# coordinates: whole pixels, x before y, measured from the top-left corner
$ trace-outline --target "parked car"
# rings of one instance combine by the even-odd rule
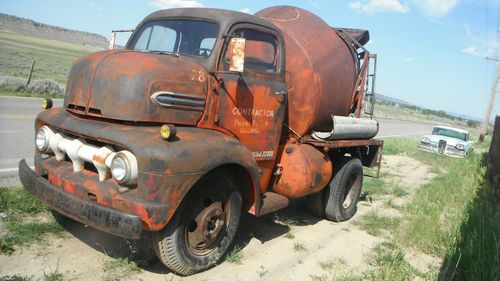
[[[436,126],[432,131],[432,135],[426,135],[421,138],[421,142],[419,146],[419,150],[441,154],[453,157],[464,157],[472,150],[474,142],[469,139],[469,132],[461,129],[443,126]]]

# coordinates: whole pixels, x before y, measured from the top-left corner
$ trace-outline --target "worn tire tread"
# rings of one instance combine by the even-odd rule
[[[353,217],[357,210],[357,200],[359,200],[360,191],[357,196],[356,201],[351,210],[346,213],[344,212],[342,206],[343,202],[343,198],[344,188],[338,188],[342,182],[351,170],[352,169],[356,169],[361,168],[361,182],[363,177],[362,166],[361,162],[358,158],[350,157],[344,157],[337,166],[334,170],[334,176],[325,193],[325,217],[329,220],[337,222],[345,221]]]
[[[184,260],[183,248],[178,246],[185,241],[178,241],[178,235],[174,233],[181,223],[183,219],[181,216],[183,209],[186,208],[184,204],[179,205],[179,214],[174,215],[171,221],[163,230],[155,232],[153,236],[153,243],[156,254],[162,263],[173,272],[180,275],[187,276],[207,269],[215,265],[223,254],[221,254],[217,261],[211,262],[205,267],[202,268],[194,264],[190,264]],[[205,181],[225,182],[226,186],[226,191],[231,190],[238,191],[233,178],[226,173],[222,173],[218,172],[208,176],[208,177]],[[237,203],[241,209],[242,203],[241,194],[239,194]],[[193,194],[188,194],[185,200],[190,200],[188,196]],[[202,186],[196,186],[194,188],[204,187]],[[192,190],[196,193],[196,189]],[[237,230],[238,221],[236,227]],[[229,247],[231,243],[227,246]]]

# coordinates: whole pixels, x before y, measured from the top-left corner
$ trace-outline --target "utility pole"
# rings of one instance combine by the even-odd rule
[[[500,81],[500,63],[499,65],[500,60],[494,58],[488,57],[485,58],[496,62],[497,66],[496,71],[496,75],[495,79],[490,96],[487,108],[485,115],[485,119],[483,124],[482,127],[479,139],[480,142],[484,141],[484,138],[487,133],[491,115],[497,92],[498,85]]]

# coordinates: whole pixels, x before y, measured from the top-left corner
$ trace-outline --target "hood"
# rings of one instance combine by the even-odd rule
[[[448,137],[440,135],[426,135],[421,138],[429,138],[431,143],[435,143],[438,144],[440,140],[442,140],[446,141],[447,145],[455,146],[460,143],[465,144],[466,144],[466,142],[462,140],[455,138]]]
[[[158,122],[191,125],[195,125],[203,113],[207,88],[207,71],[193,59],[162,54],[146,53],[127,50],[103,51],[84,56],[75,62],[69,75],[64,104],[66,110],[79,114],[118,120],[140,122]],[[160,97],[162,102],[157,102]]]

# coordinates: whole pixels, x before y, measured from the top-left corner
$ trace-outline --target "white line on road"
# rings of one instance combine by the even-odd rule
[[[0,134],[4,134],[19,133],[32,133],[31,130],[0,130]]]
[[[428,132],[422,132],[418,133],[411,133],[403,134],[393,135],[377,136],[375,137],[382,138],[394,137],[411,136],[422,136],[428,134]]]
[[[5,169],[0,169],[0,173],[10,172],[14,171],[18,171],[18,168],[7,168]]]
[[[0,169],[0,173],[5,173],[9,172],[18,171],[18,170],[17,166],[16,168],[10,168]],[[31,169],[34,169],[34,166],[30,166]]]
[[[16,99],[32,99],[41,100],[44,98],[32,97],[24,97],[8,96],[1,96],[1,98]],[[62,101],[63,99],[58,98],[55,98],[51,100],[60,100]]]
[[[6,114],[0,114],[0,119],[35,119],[36,117],[36,115],[24,115]]]

